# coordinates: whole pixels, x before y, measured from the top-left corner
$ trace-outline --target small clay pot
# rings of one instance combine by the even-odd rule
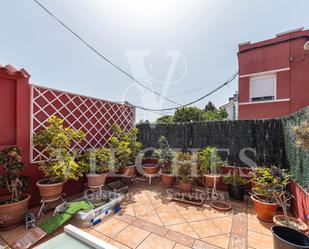
[[[181,182],[180,183],[179,185],[181,190],[185,192],[191,192],[192,190],[192,183],[190,182],[191,183]]]
[[[147,174],[153,175],[158,173],[159,169],[159,167],[155,164],[145,164],[141,167],[143,167],[143,171]]]
[[[119,168],[118,173],[119,173],[126,176],[130,177],[135,175],[136,169],[135,165],[131,165],[133,166],[123,166]]]
[[[170,174],[167,174],[161,173],[160,176],[161,183],[164,188],[172,188],[174,184],[174,175]]]
[[[252,194],[251,197],[257,216],[257,218],[263,221],[268,222],[273,222],[273,217],[277,214],[278,204],[274,203],[269,203],[265,201],[264,203],[263,199],[265,199],[265,197],[261,195],[256,194]]]
[[[105,182],[107,175],[106,173],[101,173],[103,174],[88,174],[86,175],[88,184],[88,187],[93,189],[97,189],[101,187],[105,184]]]
[[[60,198],[63,190],[64,182],[54,183],[49,184],[49,179],[45,178],[46,179],[42,179],[36,182],[37,187],[38,186],[41,198],[47,201],[51,201],[56,200]]]
[[[29,194],[24,194],[26,193],[22,194],[22,200],[17,202],[12,203],[10,204],[0,205],[0,230],[8,230],[14,227],[19,225],[24,218],[24,216],[28,209],[29,199],[30,201],[31,195]],[[0,197],[0,202],[3,202],[10,199],[11,196]]]

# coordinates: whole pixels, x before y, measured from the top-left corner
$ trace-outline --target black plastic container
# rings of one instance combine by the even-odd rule
[[[309,237],[302,233],[296,230],[287,227],[281,226],[273,226],[271,229],[273,234],[274,244],[274,249],[309,249]]]
[[[234,186],[230,184],[228,184],[228,188],[229,198],[233,200],[239,201],[243,201],[244,199],[245,190],[243,185],[238,185]]]

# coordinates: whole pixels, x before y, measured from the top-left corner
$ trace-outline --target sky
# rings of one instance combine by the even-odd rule
[[[144,107],[157,109],[174,107],[188,103],[206,94],[231,77],[238,69],[237,51],[239,43],[248,41],[255,42],[272,38],[278,33],[300,27],[309,28],[309,0],[292,1],[286,0],[118,0],[40,0],[48,9],[102,54],[118,66],[133,76],[149,88],[170,99],[174,104],[143,88],[99,57],[42,10],[33,0],[1,0],[0,15],[1,30],[0,37],[0,65],[10,64],[18,68],[25,68],[31,75],[30,83],[113,101],[124,101]],[[238,89],[238,79],[209,97],[194,105],[203,108],[210,100],[218,107],[228,102],[228,98]],[[137,121],[147,119],[152,121],[168,112],[155,113],[136,109]]]

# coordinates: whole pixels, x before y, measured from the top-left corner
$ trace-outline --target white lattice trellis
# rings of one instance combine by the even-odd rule
[[[80,144],[74,143],[71,149],[81,149],[102,147],[106,146],[108,139],[111,135],[110,131],[110,127],[115,123],[119,124],[122,128],[128,130],[135,126],[135,110],[132,106],[79,95],[43,87],[32,85],[31,94],[31,110],[32,115],[31,126],[31,139],[33,134],[41,129],[46,127],[48,118],[52,115],[55,115],[63,119],[65,124],[66,125],[75,129],[82,129],[87,135],[85,141]],[[32,163],[47,159],[47,158],[42,151],[35,147],[31,144],[31,159]]]

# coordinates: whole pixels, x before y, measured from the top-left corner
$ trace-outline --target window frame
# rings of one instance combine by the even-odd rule
[[[258,102],[262,102],[266,101],[269,102],[276,101],[277,99],[277,73],[269,73],[271,74],[267,74],[258,76],[253,76],[249,78],[249,102],[253,102],[251,103]],[[273,97],[275,97],[271,100],[267,99],[261,99],[253,101],[252,100],[252,86],[251,88],[252,80],[266,79],[264,78],[273,78],[274,86],[274,93]],[[267,96],[260,96],[261,98],[264,97],[269,97]]]

